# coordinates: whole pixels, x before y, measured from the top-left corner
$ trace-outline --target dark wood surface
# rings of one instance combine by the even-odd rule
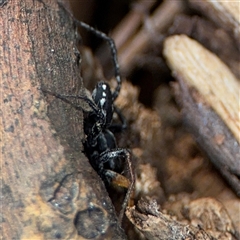
[[[83,88],[80,72],[80,54],[77,48],[77,33],[72,20],[59,1],[40,1],[22,0],[20,1],[7,1],[0,10],[0,25],[1,35],[0,39],[1,71],[1,94],[2,104],[1,111],[3,138],[2,147],[3,151],[1,168],[2,188],[1,206],[4,210],[2,214],[1,231],[3,239],[88,239],[92,237],[99,239],[125,239],[125,235],[118,224],[117,218],[105,189],[99,177],[93,170],[88,161],[82,152],[83,126],[83,116],[80,110],[48,94],[43,95],[42,88],[60,94],[75,94],[81,92]]]

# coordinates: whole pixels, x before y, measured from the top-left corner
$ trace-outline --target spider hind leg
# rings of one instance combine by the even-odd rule
[[[133,191],[135,180],[130,157],[130,152],[126,149],[118,148],[116,149],[108,150],[100,154],[99,160],[100,164],[103,164],[109,161],[115,161],[119,159],[117,158],[124,158],[127,166],[128,171],[130,176],[130,180],[118,173],[114,171],[102,168],[104,177],[108,182],[112,182],[114,184],[128,189],[124,199],[119,216],[119,221],[121,224],[126,209],[129,204],[132,204],[131,198]]]

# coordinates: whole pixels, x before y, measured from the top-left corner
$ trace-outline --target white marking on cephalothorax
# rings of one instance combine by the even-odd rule
[[[103,97],[106,97],[106,93],[104,91],[102,94]]]
[[[100,101],[100,105],[103,106],[106,101],[106,98],[102,98]]]
[[[106,90],[107,87],[106,84],[103,84],[102,86],[103,90]]]

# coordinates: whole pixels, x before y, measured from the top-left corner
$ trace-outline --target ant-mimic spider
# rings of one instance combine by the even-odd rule
[[[104,81],[98,82],[92,93],[92,99],[85,96],[56,94],[46,90],[43,91],[63,100],[64,101],[73,104],[68,98],[80,99],[84,100],[90,106],[91,110],[84,119],[84,131],[87,138],[83,141],[84,151],[85,154],[88,158],[90,163],[103,180],[105,184],[114,184],[128,189],[123,202],[119,217],[119,222],[121,223],[134,186],[134,175],[131,164],[131,158],[129,150],[117,147],[116,140],[113,132],[118,131],[122,131],[126,126],[125,119],[119,110],[114,104],[114,102],[118,96],[121,89],[121,80],[119,67],[117,57],[117,52],[115,44],[113,40],[103,32],[99,31],[85,23],[77,20],[71,15],[76,25],[86,29],[107,42],[110,46],[115,72],[115,78],[117,82],[117,85],[114,91],[112,92],[108,83]],[[121,175],[124,168],[123,159],[127,165],[130,176],[130,182],[125,176]],[[114,111],[121,121],[121,125],[113,125],[112,122]],[[79,109],[79,105],[75,107]]]

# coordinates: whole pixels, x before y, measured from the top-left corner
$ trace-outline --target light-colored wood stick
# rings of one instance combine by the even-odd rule
[[[240,161],[239,146],[240,138],[239,134],[240,126],[239,111],[240,113],[239,100],[240,86],[239,82],[224,63],[218,57],[207,50],[197,42],[184,35],[176,35],[166,39],[164,46],[164,54],[171,69],[178,83],[173,84],[176,99],[182,108],[182,115],[190,131],[195,137],[202,149],[206,152],[213,163],[232,187],[238,196],[240,196],[240,185],[239,178],[240,172],[239,165]]]
[[[174,36],[169,38],[165,41],[164,54],[166,57],[170,67],[176,75],[181,75],[188,85],[197,89],[204,99],[215,111],[225,123],[239,142],[240,142],[240,120],[239,116],[240,112],[240,101],[239,103],[240,86],[239,82],[228,68],[218,57],[207,50],[197,42],[184,35]]]

